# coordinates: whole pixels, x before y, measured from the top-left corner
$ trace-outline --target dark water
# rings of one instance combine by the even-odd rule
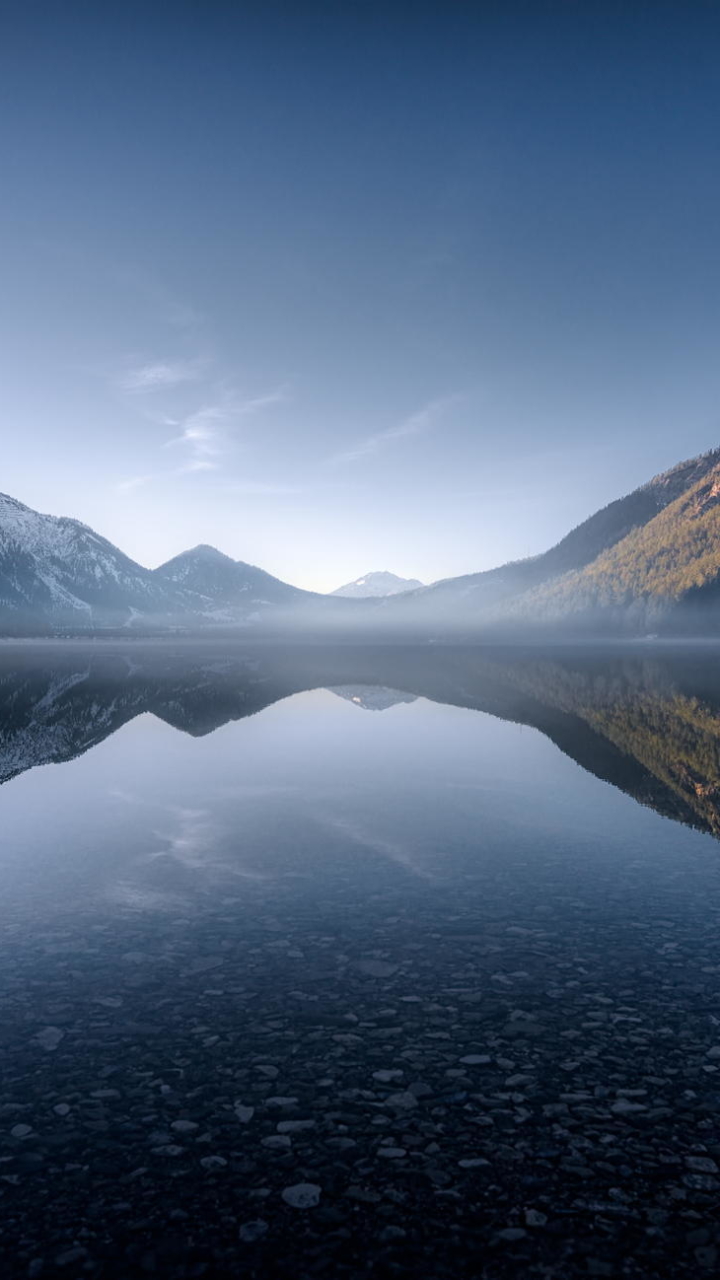
[[[696,1276],[720,1269],[720,671],[714,649],[503,653],[477,649],[254,649],[128,644],[4,647],[0,656],[0,1065],[0,1242],[5,1276],[432,1276]]]

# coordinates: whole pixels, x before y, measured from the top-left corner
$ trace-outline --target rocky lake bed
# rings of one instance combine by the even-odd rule
[[[23,772],[0,788],[3,845],[0,952],[0,1250],[3,1276],[23,1278],[275,1277],[285,1280],[403,1278],[663,1280],[717,1275],[720,1264],[720,868],[705,789],[701,817],[674,821],[587,772],[536,731],[470,710],[347,683],[335,692],[303,693],[206,736],[191,736],[142,713],[91,751]],[[66,697],[62,723],[77,729],[78,681]]]
[[[339,934],[310,903],[289,931],[281,913],[265,921],[229,902],[223,915],[209,909],[199,921],[163,920],[150,937],[130,920],[56,926],[31,938],[23,926],[3,956],[0,1196],[6,1275],[473,1276],[668,1276],[717,1273],[720,1194],[720,940],[715,919],[702,935],[665,921],[625,920],[609,932],[594,922],[588,905],[572,923],[541,908],[511,924],[451,897],[442,915],[402,896],[379,903],[373,936],[348,892]]]

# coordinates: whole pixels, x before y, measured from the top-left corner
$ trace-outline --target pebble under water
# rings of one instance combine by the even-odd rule
[[[564,663],[543,671],[547,720],[540,728],[538,663],[505,673],[516,698],[522,676],[527,718],[478,705],[498,698],[498,676],[434,654],[431,663],[455,662],[456,706],[432,700],[419,676],[404,687],[379,659],[377,684],[348,659],[347,679],[322,690],[307,679],[207,732],[182,723],[183,691],[213,688],[212,664],[200,662],[166,693],[176,720],[161,719],[147,689],[117,732],[99,733],[103,707],[116,715],[124,684],[107,670],[85,704],[82,682],[42,660],[23,673],[32,715],[4,724],[9,779],[0,790],[0,960],[0,1251],[5,1276],[130,1277],[483,1277],[696,1277],[720,1270],[720,851],[710,823],[665,817],[679,801],[659,764],[653,776],[632,715],[622,751],[615,732],[596,745],[597,775],[589,770],[590,737],[576,748],[585,768],[549,740],[568,728],[567,688],[576,689],[575,720],[586,724],[599,669]],[[608,725],[631,700],[688,724],[676,670],[622,672],[606,661],[599,705]],[[41,767],[16,766],[25,741],[47,743],[52,732],[60,746]],[[609,742],[627,771],[629,795],[607,782]],[[251,663],[243,678],[255,696],[271,677]],[[16,708],[24,696],[15,669],[0,684]],[[704,686],[693,704],[716,721],[715,703]],[[717,785],[713,763],[693,787]]]

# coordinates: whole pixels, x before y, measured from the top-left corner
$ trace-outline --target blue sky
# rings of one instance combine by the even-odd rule
[[[430,581],[540,551],[597,508],[674,462],[719,444],[720,216],[720,9],[712,3],[555,4],[294,4],[56,5],[30,2],[0,6],[0,144],[5,182],[0,208],[2,489],[41,509],[80,517],[150,566],[202,540],[303,586],[324,590],[378,567]]]

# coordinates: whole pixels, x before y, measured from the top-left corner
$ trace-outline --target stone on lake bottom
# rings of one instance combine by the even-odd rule
[[[360,972],[367,976],[378,978],[384,978],[393,976],[399,970],[399,965],[389,963],[379,960],[369,959],[358,962],[355,967]]]
[[[57,1027],[52,1026],[48,1026],[38,1033],[34,1038],[41,1048],[48,1052],[52,1052],[56,1050],[63,1039],[65,1033]]]
[[[300,1183],[286,1188],[282,1192],[282,1198],[290,1207],[298,1209],[308,1209],[316,1207],[320,1203],[321,1193],[320,1186],[310,1183]]]
[[[243,1224],[239,1229],[239,1239],[245,1243],[254,1243],[266,1235],[269,1229],[268,1223],[261,1219],[256,1219]]]

